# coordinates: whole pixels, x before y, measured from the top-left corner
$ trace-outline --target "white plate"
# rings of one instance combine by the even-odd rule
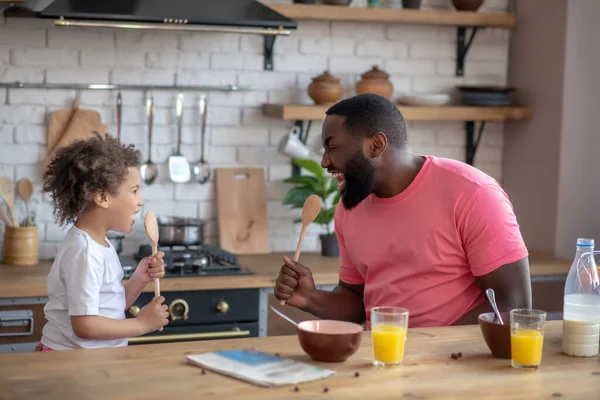
[[[431,94],[417,95],[403,96],[398,98],[397,102],[401,104],[419,106],[438,106],[445,105],[449,104],[451,100],[451,95],[444,93],[438,94]]]

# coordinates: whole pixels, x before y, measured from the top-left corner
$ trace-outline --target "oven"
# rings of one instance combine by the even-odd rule
[[[129,345],[153,343],[204,340],[259,337],[259,301],[260,293],[259,289],[223,289],[221,290],[186,291],[169,291],[160,293],[166,299],[165,303],[169,308],[169,324],[165,326],[161,332],[157,331],[138,337],[129,338]],[[137,316],[141,308],[152,300],[154,293],[142,293],[136,301],[127,311],[126,315],[129,319]]]

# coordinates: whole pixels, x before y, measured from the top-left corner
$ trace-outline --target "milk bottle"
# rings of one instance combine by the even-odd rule
[[[595,253],[600,255],[600,251],[594,252],[594,239],[579,238],[577,242],[576,255],[566,280],[564,296],[562,352],[567,355],[579,357],[592,357],[598,355],[600,344],[600,284],[597,267],[594,258]]]

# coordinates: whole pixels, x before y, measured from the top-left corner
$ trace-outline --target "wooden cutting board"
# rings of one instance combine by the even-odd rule
[[[100,114],[96,111],[90,110],[80,109],[76,101],[72,110],[59,110],[52,113],[49,120],[48,137],[48,151],[47,156],[43,164],[43,170],[47,166],[58,149],[71,143],[77,140],[83,140],[92,137],[95,131],[101,134],[106,133],[107,127],[102,123]]]
[[[217,205],[220,247],[236,254],[264,254],[270,252],[264,170],[260,168],[215,168],[217,191]]]

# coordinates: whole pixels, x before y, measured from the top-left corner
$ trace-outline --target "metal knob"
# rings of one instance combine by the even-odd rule
[[[129,314],[133,317],[137,317],[141,310],[139,306],[135,305],[132,305],[129,309]]]
[[[224,301],[220,301],[216,306],[217,311],[218,311],[221,313],[226,313],[229,311],[229,307],[228,303]]]
[[[186,301],[182,299],[177,299],[170,303],[169,307],[169,311],[170,317],[172,321],[181,320],[187,320],[190,307]]]

